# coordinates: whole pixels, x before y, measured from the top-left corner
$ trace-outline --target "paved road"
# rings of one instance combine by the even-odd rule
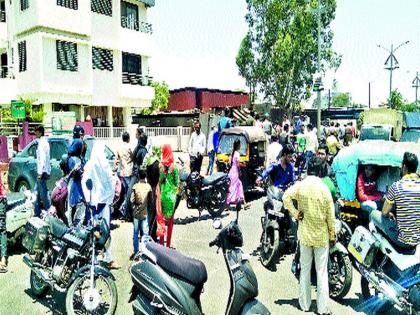
[[[183,202],[176,214],[176,224],[174,228],[173,246],[184,253],[201,260],[206,264],[209,278],[205,286],[202,296],[203,311],[207,314],[223,314],[228,297],[229,283],[228,274],[221,253],[217,254],[215,249],[208,249],[208,242],[214,238],[217,233],[211,226],[212,221],[205,215],[199,222],[197,210],[187,210]],[[263,198],[252,201],[250,210],[240,213],[240,222],[244,236],[244,251],[251,254],[251,262],[259,282],[259,299],[271,310],[272,314],[300,314],[297,302],[298,283],[290,271],[292,257],[288,256],[281,261],[276,272],[272,272],[265,269],[258,260],[256,253],[261,232],[260,221],[262,210]],[[29,288],[29,269],[23,264],[22,259],[23,254],[14,252],[10,258],[9,273],[0,276],[0,314],[63,314],[64,297],[48,295],[46,299],[39,301],[32,297]],[[118,227],[112,231],[112,248],[115,259],[123,268],[113,272],[117,280],[119,300],[116,314],[132,314],[131,306],[127,302],[128,296],[131,286],[130,276],[127,270],[130,263],[128,258],[132,251],[131,242],[132,224],[115,221]],[[351,290],[345,299],[339,303],[331,301],[330,307],[333,314],[354,314],[363,301],[359,298],[360,286],[360,276],[354,271],[354,279]],[[234,218],[235,213],[229,213],[223,220],[224,225]],[[316,304],[314,298],[311,310],[316,312]]]

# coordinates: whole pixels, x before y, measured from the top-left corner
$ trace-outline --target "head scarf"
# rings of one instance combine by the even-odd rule
[[[153,146],[151,150],[151,152],[149,152],[148,157],[147,155],[144,162],[146,166],[149,166],[153,165],[156,161],[160,161],[161,159],[161,147],[157,146]]]
[[[104,204],[110,205],[113,200],[115,192],[115,186],[113,182],[112,171],[109,162],[106,158],[105,149],[105,145],[99,141],[95,141],[93,145],[91,156],[89,161],[86,163],[82,180],[83,191],[87,201],[90,201],[93,205]],[[93,188],[91,193],[87,188],[86,183],[88,179],[91,179],[93,183]]]
[[[165,144],[162,148],[162,164],[166,167],[170,167],[174,162],[174,158],[172,150],[170,145],[169,144]]]

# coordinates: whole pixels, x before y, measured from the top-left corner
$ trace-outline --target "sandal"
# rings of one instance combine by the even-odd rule
[[[107,264],[108,269],[112,270],[116,270],[121,269],[121,266],[120,266],[113,261]]]

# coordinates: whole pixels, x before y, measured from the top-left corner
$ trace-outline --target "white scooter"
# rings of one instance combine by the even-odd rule
[[[6,228],[8,240],[8,245],[13,246],[19,242],[25,232],[25,226],[27,222],[34,214],[34,206],[36,199],[36,194],[28,190],[27,189],[24,193],[24,197],[7,203],[6,216]]]
[[[389,310],[389,306],[393,306],[399,310],[409,314],[420,314],[420,244],[409,248],[401,248],[390,242],[383,233],[378,230],[372,222],[369,225],[369,230],[361,226],[357,227],[352,237],[348,247],[349,251],[356,260],[356,266],[362,276],[361,284],[363,297],[367,300],[374,298],[379,299],[376,308],[380,311]]]

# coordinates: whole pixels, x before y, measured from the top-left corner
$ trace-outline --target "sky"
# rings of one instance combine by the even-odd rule
[[[149,10],[149,20],[153,25],[154,54],[150,62],[151,71],[157,81],[166,81],[171,89],[189,86],[225,89],[247,89],[244,81],[239,75],[235,60],[240,43],[247,31],[247,26],[244,18],[246,13],[246,4],[244,0],[157,0],[155,6]],[[420,0],[337,0],[336,18],[332,24],[332,29],[335,34],[333,48],[343,56],[341,65],[337,72],[327,71],[324,81],[325,90],[331,88],[334,77],[338,82],[339,92],[350,92],[354,102],[368,104],[368,86],[371,81],[371,103],[373,107],[386,100],[389,94],[389,71],[384,69],[384,63],[390,53],[376,46],[379,44],[389,49],[393,43],[395,47],[407,40],[411,42],[396,51],[395,55],[401,67],[393,72],[393,89],[397,88],[409,102],[415,101],[415,91],[411,84],[416,75],[416,71],[420,71]]]

